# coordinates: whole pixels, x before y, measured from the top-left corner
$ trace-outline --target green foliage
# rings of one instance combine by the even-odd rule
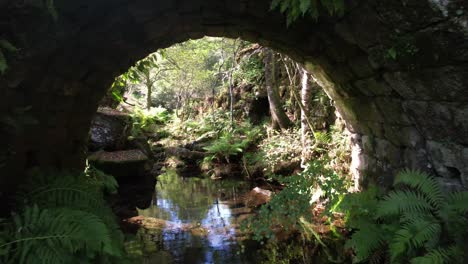
[[[219,138],[212,142],[210,146],[204,147],[208,154],[204,161],[211,161],[215,159],[221,161],[223,157],[226,163],[230,163],[230,157],[242,153],[247,146],[249,142],[246,140],[240,140],[236,137],[229,133],[225,133]]]
[[[54,0],[43,0],[44,6],[50,15],[54,20],[56,20],[58,19],[58,15],[57,11],[55,7]]]
[[[268,264],[283,264],[298,263],[302,263],[308,257],[306,252],[304,252],[303,244],[302,246],[300,242],[295,241],[286,245],[281,243],[271,242],[273,243],[268,243],[261,253],[267,258],[261,263]]]
[[[362,192],[348,195],[341,206],[347,213],[348,226],[356,230],[347,244],[356,252],[354,262],[372,261],[376,259],[388,258],[391,263],[463,263],[464,248],[468,225],[466,212],[468,212],[468,192],[444,193],[436,179],[418,171],[405,170],[398,174],[394,182],[394,190],[383,196],[374,188]]]
[[[132,135],[136,137],[147,132],[152,133],[156,132],[155,125],[162,125],[167,123],[171,118],[171,116],[167,109],[160,107],[156,107],[149,110],[140,109],[136,107],[131,115],[133,122],[132,131]]]
[[[321,197],[328,200],[328,204],[333,205],[339,202],[347,191],[348,184],[342,176],[338,175],[332,170],[326,167],[327,161],[321,160],[314,160],[308,164],[307,168],[302,172],[293,176],[283,177],[277,177],[276,179],[286,186],[282,191],[273,196],[270,202],[260,208],[259,215],[248,225],[253,229],[254,239],[261,240],[265,238],[270,239],[274,239],[274,228],[280,228],[286,231],[292,231],[297,230],[305,232],[304,226],[299,219],[311,220],[312,216],[312,205]]]
[[[51,172],[46,174],[35,173],[25,185],[21,187],[18,197],[18,213],[14,213],[0,228],[0,260],[4,263],[72,263],[113,263],[123,255],[123,237],[114,218],[112,211],[106,204],[103,197],[103,190],[113,191],[116,186],[115,180],[94,169],[88,169],[86,173]]]
[[[234,78],[240,82],[254,84],[259,84],[264,77],[264,64],[260,56],[249,56],[248,58],[241,60],[238,70],[234,74]]]
[[[320,8],[324,8],[330,15],[337,14],[341,15],[344,11],[344,0],[272,0],[271,9],[278,9],[281,13],[285,13],[287,16],[287,24],[289,25],[300,17],[308,15],[314,18],[318,18]]]
[[[207,151],[208,155],[205,159],[205,162],[209,162],[215,160],[219,162],[223,160],[228,163],[230,162],[230,157],[235,156],[243,152],[258,140],[261,135],[260,128],[254,128],[249,122],[245,122],[240,124],[237,128],[231,131],[227,130],[223,131],[220,137],[212,141],[210,145],[203,148]]]
[[[11,44],[12,43],[4,39],[0,39],[0,75],[4,74],[5,72],[8,68],[7,60],[5,56],[5,55],[7,52],[12,53],[19,51],[18,50],[16,47]]]
[[[108,94],[115,102],[120,103],[124,101],[124,95],[127,90],[127,85],[128,79],[126,75],[121,75],[115,79],[113,84],[112,84],[111,88],[108,92]]]
[[[269,172],[273,172],[279,166],[286,161],[289,163],[300,162],[302,150],[298,146],[302,145],[301,141],[300,130],[292,128],[292,129],[277,131],[270,131],[269,136],[262,140],[259,145],[260,154],[264,157],[264,162],[266,167]]]

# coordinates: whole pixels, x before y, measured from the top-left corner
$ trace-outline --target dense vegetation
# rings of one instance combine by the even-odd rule
[[[142,116],[137,123],[144,132],[158,134],[164,143],[173,146],[198,146],[206,155],[199,165],[207,176],[217,179],[234,175],[234,171],[228,171],[227,175],[219,172],[221,167],[234,164],[240,168],[241,175],[247,179],[267,186],[276,193],[268,203],[258,209],[257,216],[243,223],[243,227],[255,239],[265,244],[269,263],[287,263],[298,261],[344,262],[352,258],[354,262],[391,263],[447,263],[451,261],[463,261],[463,232],[466,221],[466,193],[445,194],[440,185],[429,175],[415,171],[404,171],[396,177],[394,188],[388,194],[373,187],[364,192],[348,193],[354,189],[349,173],[350,154],[348,137],[339,120],[304,116],[304,111],[325,111],[333,108],[321,90],[316,88],[312,78],[300,66],[285,56],[255,44],[234,40],[208,38],[184,43],[159,52],[160,64],[152,67],[157,70],[174,61],[187,67],[176,67],[167,71],[155,82],[151,94],[144,81],[136,79],[125,95],[128,101],[138,105],[138,98],[146,96],[145,104],[133,111]],[[252,105],[262,97],[268,99],[270,113],[262,115],[259,120],[251,120]],[[313,98],[304,98],[304,89],[313,89]],[[157,125],[148,130],[146,118]],[[189,80],[190,89],[178,83]],[[280,113],[287,119],[285,123],[275,114]],[[303,242],[285,243],[300,237]],[[187,66],[196,62],[195,69]],[[173,161],[177,168],[181,161]]]
[[[264,244],[269,263],[312,262],[316,261],[368,263],[464,263],[468,259],[465,240],[468,220],[468,192],[447,192],[435,177],[419,171],[405,170],[396,175],[393,186],[387,189],[370,186],[359,192],[350,176],[350,140],[342,122],[334,111],[333,104],[304,67],[286,56],[266,47],[240,40],[207,37],[203,39],[184,42],[156,52],[138,62],[125,73],[117,77],[101,104],[128,114],[132,119],[130,139],[145,138],[153,149],[160,145],[195,153],[204,157],[193,162],[204,176],[217,180],[235,175],[271,191],[273,195],[268,202],[256,208],[255,215],[241,225],[251,238]],[[117,191],[116,179],[93,168],[87,168],[85,172],[33,172],[15,197],[15,212],[8,218],[0,219],[0,259],[2,263],[119,263],[127,260],[123,236],[106,198]],[[272,0],[271,9],[285,14],[288,25],[305,16],[317,18],[325,12],[331,15],[341,15],[345,10],[344,0]],[[21,51],[1,35],[0,40],[0,74],[5,74],[8,68],[8,59]],[[59,16],[52,0],[33,1],[56,21]],[[179,169],[188,163],[175,155],[166,161],[166,165]],[[2,117],[1,124],[15,126],[16,121]],[[395,60],[398,54],[392,47],[386,55]],[[409,53],[416,52],[410,46]]]
[[[85,173],[50,172],[46,174],[36,174],[21,189],[17,197],[17,211],[8,219],[3,219],[0,234],[0,258],[2,263],[111,263],[124,258],[123,235],[119,229],[115,217],[104,199],[103,193],[116,192],[117,184],[113,178],[90,167]]]

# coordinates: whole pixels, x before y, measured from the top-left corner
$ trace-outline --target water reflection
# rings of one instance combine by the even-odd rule
[[[152,229],[139,230],[139,234],[146,245],[144,254],[152,260],[167,263],[251,263],[252,257],[248,255],[248,251],[242,250],[238,241],[239,231],[239,213],[233,213],[237,208],[242,194],[250,189],[246,182],[232,180],[214,181],[209,179],[195,178],[181,178],[173,171],[168,171],[158,177],[155,194],[150,208],[138,211],[142,216],[154,218],[157,223],[165,223]],[[162,250],[170,254],[170,260],[161,261],[154,258],[160,255]]]

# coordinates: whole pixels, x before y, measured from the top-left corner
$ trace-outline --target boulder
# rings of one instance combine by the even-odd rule
[[[128,138],[131,125],[131,118],[128,114],[114,110],[105,108],[103,108],[98,110],[92,121],[90,130],[88,147],[90,151],[94,151],[103,150],[110,151],[124,149],[128,142]]]
[[[136,177],[144,175],[152,168],[148,166],[149,158],[139,149],[131,149],[133,150],[113,151],[114,152],[100,151],[96,152],[90,155],[88,158],[89,163],[98,169],[103,171],[116,177],[116,178],[123,177]]]
[[[271,200],[273,193],[272,191],[267,190],[259,188],[260,187],[256,187],[253,189],[244,196],[244,202],[247,207],[254,208],[267,203]]]
[[[211,178],[213,179],[234,178],[239,178],[243,176],[243,172],[242,168],[239,164],[235,163],[227,163],[229,164],[221,163],[218,163],[214,164],[212,171],[211,169],[212,174]]]

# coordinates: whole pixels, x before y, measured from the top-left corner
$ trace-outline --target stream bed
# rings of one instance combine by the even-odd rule
[[[246,207],[242,203],[242,196],[251,189],[248,182],[237,180],[212,180],[208,178],[200,178],[194,177],[186,178],[179,176],[174,170],[169,170],[158,177],[155,193],[150,208],[138,211],[144,218],[142,227],[137,231],[136,240],[140,245],[141,253],[144,257],[144,263],[188,263],[192,264],[203,263],[257,263],[257,244],[246,240],[240,231],[240,222],[249,217],[252,213],[251,209]]]

